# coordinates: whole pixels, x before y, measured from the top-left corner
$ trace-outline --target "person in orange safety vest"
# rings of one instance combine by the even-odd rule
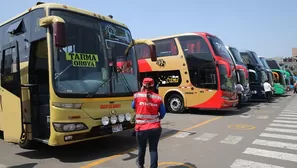
[[[151,164],[150,168],[158,168],[158,145],[162,130],[160,120],[164,118],[166,112],[161,96],[153,92],[154,88],[154,80],[151,78],[144,78],[142,84],[141,91],[134,94],[134,99],[132,103],[132,108],[134,108],[136,113],[135,120],[135,127],[136,137],[138,145],[138,158],[136,161],[138,168],[144,168],[144,163],[145,157],[147,140],[149,142],[150,158],[150,164]]]

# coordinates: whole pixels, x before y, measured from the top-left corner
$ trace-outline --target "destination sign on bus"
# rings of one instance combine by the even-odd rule
[[[96,62],[100,62],[99,61],[98,55],[94,54],[77,53],[66,53],[66,60],[72,61],[73,66],[76,67],[96,67]]]

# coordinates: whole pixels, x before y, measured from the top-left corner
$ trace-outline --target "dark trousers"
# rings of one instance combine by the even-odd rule
[[[266,93],[265,91],[265,95],[268,102],[270,102],[272,96],[272,92],[271,91],[267,91]]]
[[[149,142],[150,160],[150,168],[157,168],[158,166],[158,145],[162,130],[161,128],[156,128],[158,129],[153,129],[141,131],[137,131],[136,133],[136,137],[138,145],[138,155],[137,164],[140,168],[144,168],[145,159],[145,155],[146,151],[147,141]]]
[[[297,93],[297,88],[295,86],[294,89],[294,93]]]

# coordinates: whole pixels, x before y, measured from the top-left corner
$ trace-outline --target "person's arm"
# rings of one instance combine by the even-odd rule
[[[132,108],[135,109],[135,103],[133,99],[132,104]]]
[[[163,102],[162,102],[159,108],[160,118],[161,119],[163,119],[166,114],[166,110],[164,105]]]

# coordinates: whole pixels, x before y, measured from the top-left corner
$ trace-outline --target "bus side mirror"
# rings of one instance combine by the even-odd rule
[[[150,50],[150,57],[152,62],[156,62],[157,60],[156,48],[155,45],[151,45],[149,46]]]
[[[56,47],[62,48],[66,46],[66,38],[65,27],[65,23],[58,22],[54,22],[56,23],[53,23],[53,32],[54,42]]]
[[[44,17],[39,20],[39,26],[43,27],[47,27],[51,25],[52,25],[53,31],[53,33],[54,43],[56,47],[60,47],[62,48],[66,46],[66,31],[65,22],[61,17],[55,16],[46,16],[48,17]]]

